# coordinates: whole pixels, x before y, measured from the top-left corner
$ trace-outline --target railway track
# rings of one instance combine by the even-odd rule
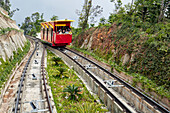
[[[102,67],[89,59],[77,53],[76,52],[66,48],[58,49],[57,50],[53,48],[49,47],[48,47],[53,53],[57,54],[71,67],[81,76],[85,79],[87,83],[91,88],[92,91],[98,95],[111,112],[123,112],[132,113],[138,112],[157,113],[169,113],[169,111],[165,108],[144,94],[124,81],[120,78]],[[114,107],[116,104],[119,108]],[[118,110],[116,111],[116,109],[120,109]]]
[[[2,97],[1,96],[2,99],[0,107],[0,113],[11,113],[12,111],[13,106],[12,108],[15,99],[15,95],[17,91],[18,86],[22,72],[23,69],[26,64],[26,60],[28,59],[32,52],[34,48],[33,40],[29,41],[31,42],[31,46],[29,51],[27,55],[25,55],[25,56],[21,62],[20,64],[16,64],[16,68],[11,75],[8,80],[5,84],[5,89],[4,87],[3,92],[1,89],[1,95]]]
[[[44,64],[45,56],[45,50],[44,46],[40,44],[39,40],[35,39],[36,38],[28,37],[35,41],[35,47],[32,53],[28,59],[26,64],[22,72],[22,73],[19,85],[18,86],[18,90],[16,95],[15,104],[13,110],[14,113],[40,112],[45,113],[56,113],[56,111],[54,107],[54,103],[53,103],[51,94],[49,86],[47,86],[46,74],[45,69],[45,62]]]

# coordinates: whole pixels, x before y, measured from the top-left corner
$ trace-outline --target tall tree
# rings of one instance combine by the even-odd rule
[[[40,32],[41,27],[40,23],[43,22],[44,22],[43,16],[43,12],[41,15],[37,12],[35,13],[34,13],[30,16],[32,17],[26,17],[24,23],[22,23],[21,28],[22,29],[24,30],[24,34],[26,34],[32,36],[36,36],[36,33]]]
[[[133,0],[132,0],[130,8],[130,12],[132,12]]]
[[[84,3],[83,7],[81,11],[77,10],[77,13],[79,17],[79,27],[83,28],[81,29],[83,30],[88,27],[88,22],[90,18],[92,23],[93,21],[94,23],[94,18],[101,14],[102,10],[103,12],[103,8],[100,8],[102,7],[98,5],[95,7],[92,6],[92,0],[85,0]]]
[[[158,22],[162,21],[163,18],[165,14],[165,11],[169,9],[166,8],[170,7],[169,4],[170,6],[170,1],[168,0],[162,0],[161,6],[160,13],[159,17]]]
[[[88,20],[90,15],[90,11],[92,6],[92,0],[85,0],[82,11],[81,10],[81,14],[80,12],[76,13],[80,16],[79,19],[79,27],[82,27],[82,31],[83,30],[88,27]]]
[[[0,7],[1,7],[5,10],[7,11],[9,16],[12,17],[16,11],[20,11],[19,10],[17,7],[15,10],[11,10],[11,5],[9,0],[0,0]]]
[[[114,2],[115,6],[115,11],[118,12],[118,11],[122,5],[122,1],[120,0],[111,0],[109,1]]]
[[[103,16],[101,19],[100,17],[100,22],[103,26],[104,25],[106,20]]]
[[[9,0],[5,0],[5,5],[8,6],[10,5],[10,1]]]

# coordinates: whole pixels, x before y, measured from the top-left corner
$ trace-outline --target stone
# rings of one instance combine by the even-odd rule
[[[129,60],[130,58],[131,57],[127,54],[125,54],[122,58],[121,60],[124,66]]]
[[[23,33],[21,32],[20,32],[13,30],[14,31],[10,31],[4,35],[0,35],[0,55],[3,60],[6,61],[6,59],[8,59],[12,57],[13,57],[13,53],[15,50],[16,52],[18,48],[21,48],[22,51],[22,46],[23,48],[26,41],[26,39]],[[4,16],[5,15],[0,13],[0,28],[14,28],[19,30],[19,28],[16,24],[16,22],[11,19],[8,18]],[[0,12],[4,12],[5,11],[1,8],[0,7]]]

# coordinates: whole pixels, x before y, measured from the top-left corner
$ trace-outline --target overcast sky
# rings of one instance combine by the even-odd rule
[[[32,13],[38,12],[41,13],[39,14],[44,13],[44,18],[46,21],[50,21],[50,18],[54,15],[58,16],[60,20],[61,19],[72,19],[76,21],[73,24],[74,27],[77,27],[78,23],[78,15],[74,12],[76,12],[76,9],[81,10],[84,2],[84,0],[9,0],[11,1],[12,9],[14,9],[19,8],[20,10],[16,12],[14,16],[13,17],[14,21],[15,19],[17,23],[18,24],[22,23],[27,16],[31,16]],[[114,9],[114,4],[108,0],[93,0],[93,5],[98,5],[102,6],[104,11],[100,17],[97,18],[105,17],[106,19],[109,17],[110,13],[112,13]],[[126,4],[132,0],[122,0],[123,4]]]

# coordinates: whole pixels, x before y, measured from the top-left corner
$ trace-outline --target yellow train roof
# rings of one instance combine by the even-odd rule
[[[66,19],[64,20],[57,20],[45,22],[41,22],[43,23],[54,22],[74,22],[74,20],[70,20]]]

